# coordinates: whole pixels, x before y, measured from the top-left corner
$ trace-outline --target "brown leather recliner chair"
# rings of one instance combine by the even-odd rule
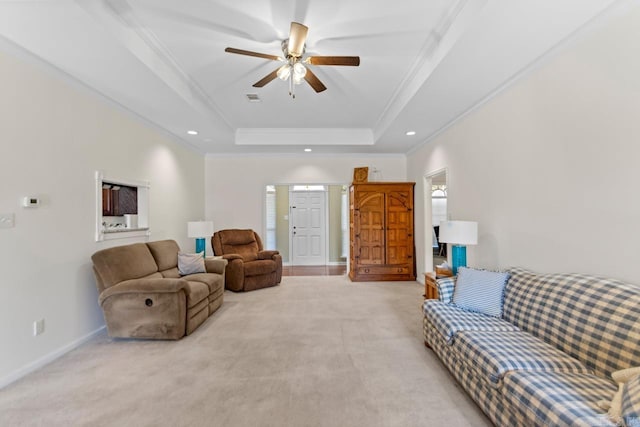
[[[282,272],[282,258],[277,250],[263,250],[263,245],[260,236],[251,229],[228,229],[215,232],[211,240],[213,251],[216,256],[221,256],[228,261],[225,273],[225,288],[234,291],[248,291],[277,285],[281,282]]]

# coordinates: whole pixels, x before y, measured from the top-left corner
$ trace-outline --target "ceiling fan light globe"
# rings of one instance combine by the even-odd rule
[[[288,79],[291,74],[291,67],[288,63],[283,65],[278,69],[277,74],[278,78],[284,81]]]
[[[292,79],[294,84],[298,85],[301,84],[304,79],[304,75],[299,75],[294,73]]]
[[[297,62],[293,65],[293,69],[294,77],[298,76],[303,79],[306,74],[307,70],[305,66],[301,63]]]

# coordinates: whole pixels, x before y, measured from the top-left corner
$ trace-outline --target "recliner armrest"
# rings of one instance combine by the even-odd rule
[[[187,294],[189,290],[187,283],[184,279],[164,278],[142,278],[128,280],[121,282],[104,290],[99,297],[99,304],[102,305],[103,301],[112,296],[124,294],[147,293],[174,293],[184,289]]]
[[[243,260],[242,256],[241,256],[238,254],[225,254],[224,256],[223,254],[223,259],[230,261],[237,259]]]
[[[228,262],[227,259],[221,258],[205,258],[205,269],[207,273],[211,273],[224,274],[226,266]]]
[[[272,259],[274,256],[279,254],[279,251],[275,250],[264,250],[258,252],[257,257],[258,259],[263,260],[268,259]]]

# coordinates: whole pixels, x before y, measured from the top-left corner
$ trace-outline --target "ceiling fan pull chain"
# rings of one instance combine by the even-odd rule
[[[294,88],[293,79],[293,73],[291,73],[291,75],[289,77],[289,94],[294,100],[295,98]]]

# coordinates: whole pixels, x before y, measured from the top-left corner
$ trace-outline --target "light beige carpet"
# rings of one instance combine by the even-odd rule
[[[40,425],[45,426],[315,426],[489,426],[490,422],[460,388],[432,352],[423,346],[421,307],[423,288],[418,282],[352,283],[344,276],[327,277],[284,277],[281,286],[240,294],[226,292],[224,305],[190,336],[176,342],[112,340],[105,333],[47,366],[0,391],[0,426]]]

